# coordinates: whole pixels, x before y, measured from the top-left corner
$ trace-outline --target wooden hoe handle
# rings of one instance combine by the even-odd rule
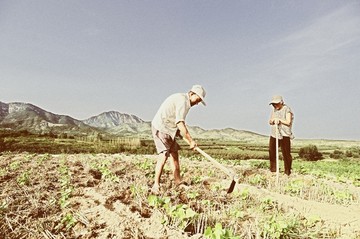
[[[193,149],[195,150],[205,157],[207,159],[214,165],[225,173],[230,177],[233,179],[236,177],[235,173],[231,171],[223,165],[221,164],[197,146]],[[190,144],[188,140],[186,138],[182,138],[189,144]]]

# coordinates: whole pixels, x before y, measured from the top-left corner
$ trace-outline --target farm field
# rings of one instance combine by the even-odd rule
[[[151,195],[150,190],[153,181],[156,156],[137,154],[40,154],[3,152],[0,157],[0,238],[12,239],[23,238],[136,238],[225,238],[360,238],[360,175],[360,160],[325,160],[313,162],[294,160],[293,171],[290,177],[281,174],[277,184],[275,174],[268,172],[268,162],[264,160],[230,160],[221,162],[239,175],[239,180],[233,193],[225,194],[232,180],[196,153],[181,157],[182,175],[187,187],[173,187],[170,167],[167,165],[162,177],[163,182],[160,195]]]

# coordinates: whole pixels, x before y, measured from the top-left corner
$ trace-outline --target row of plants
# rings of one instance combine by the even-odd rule
[[[207,238],[221,239],[260,238],[307,238],[332,237],[337,235],[336,230],[324,231],[322,220],[317,216],[307,218],[300,215],[287,212],[280,207],[275,200],[270,197],[262,198],[254,197],[249,190],[245,188],[242,191],[234,193],[233,197],[228,197],[225,203],[223,198],[214,196],[210,198],[204,197],[193,192],[190,192],[186,195],[189,201],[187,204],[178,203],[168,197],[164,197],[151,195],[148,198],[149,205],[163,214],[163,224],[169,227],[175,227],[187,232],[191,235],[201,233]],[[194,193],[198,196],[193,197]]]
[[[65,158],[62,158],[59,162],[59,172],[60,176],[59,180],[60,186],[60,197],[58,200],[58,202],[62,210],[60,217],[59,223],[58,224],[55,228],[56,230],[60,230],[64,228],[67,231],[74,227],[78,221],[77,220],[75,216],[75,215],[71,209],[69,209],[70,205],[70,199],[74,191],[74,187],[72,183],[72,175]]]
[[[322,178],[338,182],[345,183],[349,183],[355,186],[360,186],[360,161],[356,160],[342,159],[343,160],[329,161],[308,162],[298,161],[294,161],[294,170],[302,174],[306,174],[315,176],[318,178]]]
[[[211,193],[204,194],[197,190],[186,192],[186,196],[175,193],[169,197],[163,196],[148,195],[145,185],[131,185],[131,189],[133,200],[138,202],[138,206],[145,205],[144,200],[147,196],[147,204],[155,210],[159,210],[163,215],[163,224],[168,227],[174,227],[192,234],[201,233],[207,238],[327,238],[335,238],[338,234],[338,229],[324,228],[324,222],[316,215],[309,217],[289,213],[279,206],[272,197],[259,198],[254,195],[246,188],[225,198],[217,193],[224,190],[220,184],[215,183],[210,187]],[[299,170],[299,174],[316,176],[313,180],[291,179],[282,184],[278,192],[296,197],[322,202],[345,205],[359,202],[359,196],[347,190],[336,189],[323,182],[318,182],[319,174],[312,174],[310,166],[317,164],[329,165],[325,167],[319,167],[322,171],[325,179],[333,179],[332,172],[340,168],[345,168],[336,172],[347,172],[351,164],[347,164],[348,161],[339,161],[337,165],[326,161],[312,162],[294,160],[294,170]],[[153,180],[153,160],[137,155],[134,165],[144,172],[145,177]],[[203,177],[215,177],[218,172],[206,169],[207,175],[202,171],[197,173],[185,166],[182,171],[193,175],[190,182],[195,186],[203,183]],[[265,183],[270,180],[263,175],[256,174],[249,177],[247,182],[251,185],[260,186],[266,188],[270,187]],[[266,161],[259,160],[254,163],[253,168],[269,168]],[[193,155],[191,160],[203,160],[199,157]],[[101,170],[105,172],[111,167],[110,162],[106,163],[107,170]],[[180,202],[178,198],[184,198]],[[345,163],[342,167],[338,166]]]
[[[176,228],[191,234],[201,233],[207,238],[332,238],[337,236],[337,230],[324,228],[324,222],[318,217],[305,217],[301,215],[290,213],[280,206],[273,197],[258,197],[250,189],[245,187],[231,195],[224,196],[220,192],[225,190],[220,183],[212,183],[210,188],[205,193],[202,185],[204,178],[209,177],[221,178],[216,170],[205,170],[192,166],[184,166],[182,171],[189,176],[193,188],[187,192],[171,191],[169,195],[148,195],[147,186],[140,183],[135,183],[130,186],[132,200],[140,207],[149,207],[160,212],[163,216],[163,225],[170,228]],[[58,205],[61,209],[57,223],[57,230],[65,235],[71,235],[71,230],[79,221],[77,213],[73,211],[70,202],[74,190],[73,177],[77,177],[72,173],[65,155],[61,155],[60,160],[56,161],[59,187],[55,200],[51,199],[54,206]],[[282,185],[281,193],[287,194],[297,197],[303,197],[311,187],[320,188],[313,196],[320,197],[328,196],[332,193],[337,195],[333,196],[334,203],[345,204],[351,203],[353,199],[349,200],[349,194],[342,195],[341,191],[336,192],[323,184],[294,179],[288,181]],[[14,157],[6,166],[9,172],[16,172],[17,178],[16,182],[22,187],[27,187],[33,184],[30,177],[21,176],[26,171],[22,170],[26,164],[36,164],[35,171],[42,167],[43,163],[48,162],[52,157],[48,154],[40,155],[28,154],[19,159],[9,154],[9,157]],[[122,157],[114,156],[110,161],[94,155],[94,160],[90,158],[82,163],[101,173],[101,179],[114,186],[118,184],[120,178],[116,175],[114,165],[118,160],[121,164]],[[154,160],[143,156],[134,156],[133,167],[141,170],[143,177],[153,180]],[[267,188],[269,179],[266,175],[254,174],[247,178],[247,184]],[[312,171],[306,166],[321,163],[332,165],[331,162],[308,162],[295,160],[294,165],[295,169],[302,167],[304,175]],[[261,160],[250,162],[253,169],[266,168],[267,162]],[[3,198],[0,202],[0,211],[5,212],[9,206],[9,202]],[[324,173],[331,168],[319,167]],[[169,177],[170,171],[165,168],[165,172]],[[194,156],[192,160],[203,160]],[[31,176],[32,172],[27,176]]]
[[[61,139],[52,137],[32,135],[27,135],[25,136],[21,135],[0,137],[0,152],[19,152],[40,153],[44,154],[48,153],[55,154],[67,153],[65,154],[82,153],[120,153],[145,154],[151,154],[155,153],[155,147],[152,141],[135,138],[118,138],[99,140],[100,139],[91,140],[86,137],[78,137],[67,139]]]
[[[45,190],[41,187],[47,184],[46,177],[49,172],[43,172],[44,165],[54,158],[49,154],[34,154],[26,153],[22,154],[2,153],[3,160],[2,166],[5,170],[0,172],[0,179],[7,178],[7,183],[10,185],[16,182],[17,186],[14,190],[5,194],[0,194],[2,203],[2,208],[0,214],[0,238],[6,238],[11,235],[16,238],[35,237],[40,234],[45,234],[52,238],[55,232],[69,231],[77,222],[76,217],[71,208],[70,201],[74,188],[72,181],[72,175],[66,161],[64,156],[57,162],[53,162],[58,166],[58,170],[50,173],[57,174],[52,178],[55,183],[50,191]],[[33,220],[35,224],[26,224],[21,217],[12,215],[14,213],[28,215],[26,220]],[[45,211],[58,213],[51,223],[46,218],[47,213]],[[7,223],[3,221],[6,217]],[[46,197],[47,194],[52,195]],[[50,212],[48,216],[52,216]],[[18,225],[24,224],[22,227]]]
[[[151,195],[147,196],[147,201],[148,205],[162,213],[163,217],[163,224],[168,227],[175,227],[189,233],[190,235],[199,233],[204,235],[207,238],[276,238],[316,238],[325,237],[329,238],[336,237],[337,233],[335,229],[323,229],[323,222],[318,216],[306,217],[300,215],[287,212],[271,197],[260,198],[246,187],[229,195],[223,195],[218,193],[226,189],[219,183],[213,183],[210,188],[210,192],[203,193],[201,190],[204,178],[211,177],[218,177],[219,172],[215,170],[205,170],[194,168],[189,168],[184,166],[182,170],[184,174],[191,175],[191,183],[193,190],[182,192],[175,192],[167,196]],[[148,159],[144,158],[137,166],[142,169],[147,177],[154,177],[149,173],[154,169],[148,165]],[[131,191],[138,192],[132,194],[135,200],[143,200],[146,196],[146,192],[140,189]],[[199,157],[193,156],[190,160],[203,160]],[[253,180],[253,185],[260,186]]]
[[[91,135],[79,137],[62,137],[55,135],[37,135],[26,132],[7,132],[0,131],[0,152],[4,152],[8,151],[15,152],[46,153],[119,153],[142,154],[154,154],[156,150],[152,139],[146,139],[123,137],[103,137]],[[259,144],[237,141],[220,141],[199,139],[198,142],[201,148],[214,157],[230,160],[268,159],[268,145],[265,143]],[[336,147],[332,150],[328,147],[321,146],[321,150],[314,144],[299,146],[295,144],[292,148],[294,158],[300,158],[309,161],[317,161],[325,158],[342,159],[360,159],[360,146],[354,146],[347,148],[340,148]],[[189,157],[194,154],[183,141],[179,140],[180,145],[186,150],[181,150],[182,156]]]

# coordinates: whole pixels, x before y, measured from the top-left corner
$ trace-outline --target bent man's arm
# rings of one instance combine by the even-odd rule
[[[197,145],[196,143],[192,138],[186,126],[184,121],[179,121],[177,124],[178,129],[179,129],[181,134],[189,143],[191,149],[195,148]]]

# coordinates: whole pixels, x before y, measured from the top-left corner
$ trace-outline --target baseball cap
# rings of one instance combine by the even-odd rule
[[[271,102],[268,104],[276,104],[282,102],[283,102],[283,97],[279,95],[275,95],[274,97],[273,95]]]
[[[200,97],[202,101],[201,102],[202,104],[206,106],[206,104],[204,100],[206,93],[204,89],[201,85],[193,85],[190,91],[194,92],[194,93]]]

